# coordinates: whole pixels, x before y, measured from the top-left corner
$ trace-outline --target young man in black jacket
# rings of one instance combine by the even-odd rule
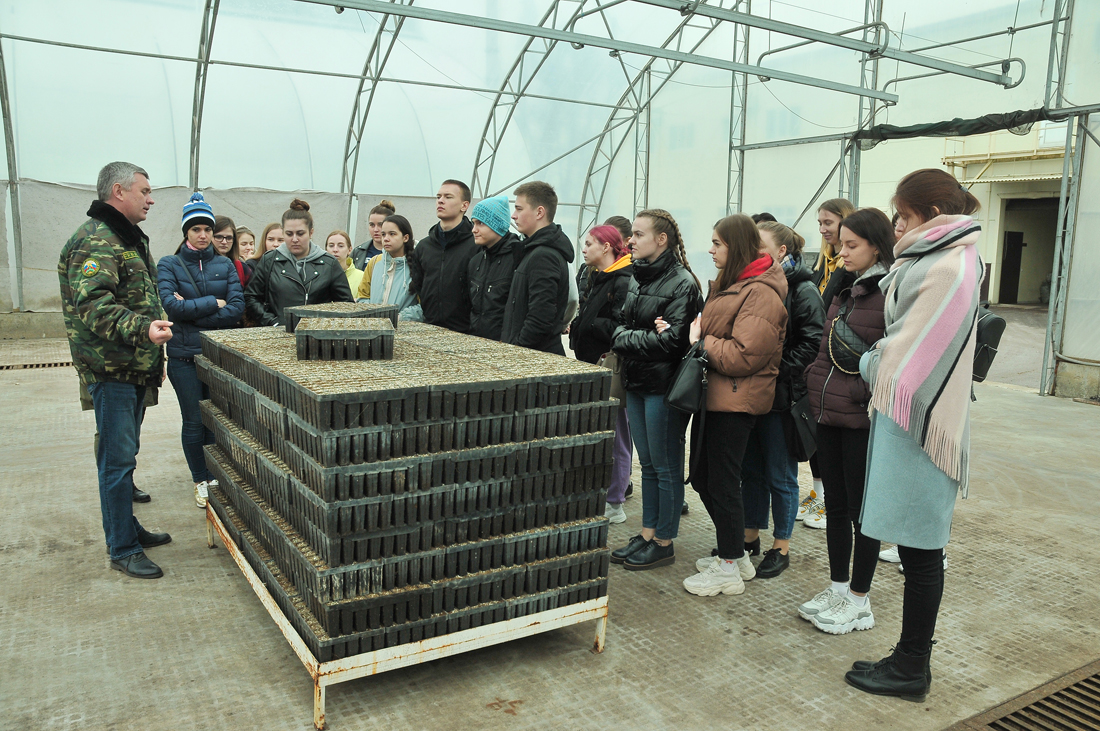
[[[552,186],[539,180],[520,185],[515,191],[515,211],[512,217],[516,228],[523,236],[523,256],[513,276],[510,295],[505,309],[501,338],[503,342],[565,356],[561,336],[567,317],[571,275],[569,264],[574,258],[573,245],[558,225],[553,223],[557,205],[557,196]]]
[[[523,249],[518,237],[509,231],[510,211],[508,196],[502,195],[479,201],[470,212],[474,240],[479,249],[468,263],[468,287],[471,306],[470,323],[470,334],[497,341],[501,340],[504,313],[509,297],[513,276]]]
[[[409,264],[415,292],[419,297],[425,322],[463,333],[470,332],[470,304],[467,289],[468,262],[478,250],[474,240],[471,221],[464,216],[471,203],[471,193],[467,184],[449,178],[441,186],[437,195],[437,216],[440,222],[431,228],[428,235],[417,244],[410,257]]]

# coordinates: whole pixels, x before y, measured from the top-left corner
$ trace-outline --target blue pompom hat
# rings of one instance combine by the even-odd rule
[[[507,195],[501,195],[495,197],[484,199],[475,204],[469,215],[470,220],[477,220],[488,226],[500,236],[504,236],[509,232],[510,218],[510,207]]]
[[[211,207],[204,199],[203,193],[195,192],[183,208],[182,229],[185,234],[191,227],[205,223],[213,228],[215,224],[214,215]]]

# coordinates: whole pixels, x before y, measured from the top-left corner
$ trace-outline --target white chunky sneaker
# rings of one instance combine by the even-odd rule
[[[611,524],[620,524],[625,522],[627,518],[622,504],[618,504],[606,503],[605,513],[604,515]]]
[[[859,607],[848,597],[843,597],[826,609],[812,616],[811,621],[814,626],[824,632],[835,635],[846,634],[856,630],[867,630],[873,628],[875,624],[869,601],[866,606]]]
[[[900,558],[897,545],[879,552],[879,560],[892,563],[900,563]]]
[[[803,520],[803,526],[816,529],[825,529],[827,524],[826,517],[825,507],[823,502],[817,501],[816,509],[811,513],[807,514]]]
[[[813,512],[814,508],[810,507],[816,502],[820,502],[815,491],[811,490],[807,496],[799,505],[796,517],[796,521],[801,521],[805,518],[807,514]]]
[[[720,564],[720,559],[716,558],[706,570],[689,577],[683,583],[685,590],[693,594],[701,596],[715,596],[719,594],[733,595],[742,594],[745,589],[744,582],[739,571],[724,571]]]
[[[696,568],[698,572],[704,572],[711,566],[717,564],[721,559],[717,556],[710,556],[698,559],[695,564]]]
[[[204,481],[195,485],[195,502],[197,507],[204,510],[207,506],[208,492],[208,483]]]
[[[756,570],[751,561],[750,555],[746,552],[741,559],[736,559],[735,562],[738,568],[738,573],[743,581],[749,581],[755,578],[756,574]],[[695,565],[697,570],[701,573],[706,571],[713,565],[718,565],[721,560],[719,556],[710,556],[697,560]]]
[[[812,621],[812,617],[828,608],[833,604],[844,598],[830,586],[818,594],[812,599],[804,603],[798,607],[798,613],[800,617],[808,621]]]

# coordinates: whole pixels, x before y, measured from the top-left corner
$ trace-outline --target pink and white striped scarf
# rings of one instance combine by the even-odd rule
[[[942,215],[907,233],[895,246],[896,262],[878,286],[886,293],[885,319],[886,327],[871,374],[872,392],[871,407],[892,419],[916,440],[938,468],[960,483],[965,495],[968,480],[969,416],[977,311],[984,268],[976,247],[981,227],[968,215]]]

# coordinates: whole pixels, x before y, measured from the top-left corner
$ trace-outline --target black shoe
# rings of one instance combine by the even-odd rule
[[[111,568],[123,572],[127,575],[135,578],[150,579],[155,579],[163,576],[163,571],[142,552],[139,552],[119,560],[111,560]]]
[[[132,489],[132,501],[136,503],[147,503],[151,501],[151,496],[147,493],[133,486]]]
[[[858,689],[871,694],[896,697],[915,702],[925,702],[931,681],[930,666],[930,652],[921,656],[908,655],[896,648],[891,655],[863,670],[854,669],[845,674],[845,679],[848,684]]]
[[[138,538],[140,545],[144,548],[149,548],[164,545],[171,542],[171,536],[165,532],[152,532],[142,529],[138,534]]]
[[[655,541],[649,541],[646,545],[629,556],[623,563],[624,569],[636,571],[651,569],[675,563],[674,546],[670,541],[669,546],[662,546]]]
[[[613,563],[622,564],[631,555],[645,546],[649,542],[640,535],[636,535],[630,539],[627,545],[611,552],[609,560]]]
[[[892,661],[893,657],[893,648],[890,655],[878,661],[857,661],[853,663],[852,668],[853,671],[865,673],[886,663]],[[929,666],[926,670],[926,680],[930,686],[932,679]]]
[[[755,556],[760,555],[760,537],[751,542],[744,542],[744,549],[747,554],[751,556]]]
[[[772,548],[765,552],[763,559],[756,569],[756,576],[760,578],[772,578],[777,576],[783,572],[790,564],[789,555],[782,554],[778,548]]]
[[[687,515],[689,512],[689,506],[687,502],[686,503],[686,499],[682,506],[681,513],[681,515]]]
[[[624,500],[632,497],[634,492],[633,484],[628,482],[628,486],[624,494]]]

